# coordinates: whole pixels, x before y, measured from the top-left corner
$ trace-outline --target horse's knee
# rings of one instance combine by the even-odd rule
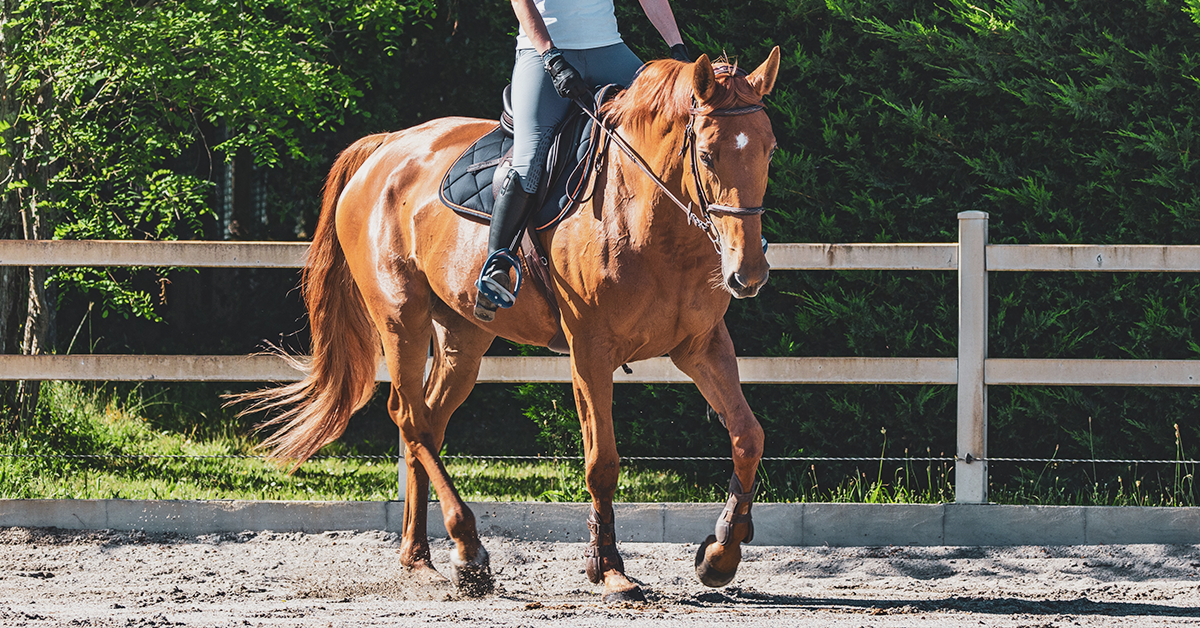
[[[756,460],[762,457],[765,440],[765,435],[761,425],[749,410],[735,419],[731,417],[727,422],[733,449],[733,454],[735,458]]]
[[[619,462],[614,456],[611,460],[607,459],[599,460],[587,466],[585,477],[588,489],[594,496],[602,499],[609,498],[615,493],[619,478]]]

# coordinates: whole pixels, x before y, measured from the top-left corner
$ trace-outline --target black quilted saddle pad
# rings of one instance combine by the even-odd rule
[[[504,156],[511,153],[513,140],[498,126],[468,147],[445,174],[440,187],[440,197],[443,203],[462,215],[490,220],[494,202],[493,179],[496,170]]]
[[[511,160],[512,140],[499,125],[466,149],[445,174],[441,183],[439,196],[444,204],[462,216],[490,222],[494,202],[493,179],[498,166]],[[552,182],[541,189],[539,209],[529,223],[537,230],[548,229],[562,221],[573,206],[567,194],[568,189],[578,192],[586,174],[576,167],[589,153],[592,121],[581,112],[564,120],[561,139],[556,143],[546,161],[552,170],[543,174],[542,180]]]

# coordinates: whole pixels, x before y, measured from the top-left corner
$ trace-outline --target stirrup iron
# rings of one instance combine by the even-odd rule
[[[520,262],[510,249],[499,249],[490,255],[485,262],[480,276],[475,285],[481,295],[500,308],[509,308],[514,305],[523,281]],[[516,276],[516,285],[511,291],[490,277],[495,267],[496,260],[502,260],[510,264]]]

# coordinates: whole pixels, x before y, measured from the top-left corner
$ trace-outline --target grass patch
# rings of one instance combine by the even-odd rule
[[[33,422],[20,427],[17,437],[0,442],[0,454],[44,454],[117,456],[105,458],[0,457],[0,498],[236,499],[298,499],[381,500],[395,497],[395,465],[389,461],[313,459],[291,476],[275,465],[260,459],[214,458],[144,458],[119,456],[224,456],[253,455],[253,440],[232,416],[216,416],[203,430],[196,426],[184,432],[158,428],[147,416],[155,400],[143,400],[138,389],[122,393],[110,388],[57,382],[44,385],[41,408]]]
[[[446,466],[463,498],[470,501],[514,501],[581,502],[591,501],[586,488],[582,461],[574,460],[518,461],[503,461],[451,459]],[[715,487],[702,486],[676,471],[623,464],[616,499],[625,502],[667,502],[712,501],[718,499]]]
[[[325,447],[317,456],[385,455],[390,459],[328,458],[309,460],[290,476],[280,467],[258,458],[14,457],[46,454],[116,456],[228,456],[255,455],[251,429],[231,415],[210,407],[191,420],[163,417],[161,409],[181,410],[177,401],[143,396],[143,390],[56,382],[44,384],[41,408],[34,420],[0,442],[0,473],[0,498],[133,499],[393,500],[397,492],[396,446],[383,450],[369,443],[361,448],[338,442]],[[445,463],[463,497],[472,500],[588,501],[581,462],[563,461],[519,462],[450,459]],[[717,492],[703,489],[671,470],[642,469],[626,466],[622,474],[618,497],[625,501],[709,501]]]
[[[319,456],[335,456],[307,461],[294,475],[259,458],[190,457],[253,455],[255,441],[250,425],[216,406],[196,406],[136,387],[102,386],[57,382],[44,385],[41,408],[35,419],[0,441],[0,498],[137,499],[391,500],[396,496],[396,444],[337,442],[320,451]],[[766,460],[760,468],[758,502],[944,503],[953,501],[953,465],[947,462],[836,464],[819,466]],[[1185,464],[1161,465],[1149,472],[1134,465],[1110,465],[1104,475],[1093,466],[1087,485],[1065,479],[1059,462],[1025,470],[1007,484],[992,487],[991,498],[996,503],[1161,506],[1195,506],[1194,469]],[[522,461],[445,458],[446,465],[463,498],[473,501],[588,502],[582,461],[571,459]],[[616,499],[625,502],[723,502],[725,485],[730,463],[624,462]],[[116,456],[112,457],[35,457],[48,454]],[[344,458],[357,455],[388,456],[383,459]],[[1178,459],[1185,459],[1182,443],[1178,444]],[[123,456],[186,456],[160,458]]]

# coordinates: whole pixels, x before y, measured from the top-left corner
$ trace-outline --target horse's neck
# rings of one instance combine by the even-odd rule
[[[637,164],[614,144],[610,144],[608,162],[612,165],[607,170],[607,187],[616,191],[617,211],[604,213],[609,218],[620,222],[619,231],[628,233],[632,241],[648,243],[668,241],[678,245],[692,242],[712,248],[702,231],[689,224],[685,211],[660,190],[650,176],[640,170]],[[624,127],[617,130],[644,159],[652,172],[659,178],[669,192],[686,205],[691,203],[683,184],[686,176],[684,158],[679,154],[683,143],[683,124],[658,123],[641,133],[632,133]]]

